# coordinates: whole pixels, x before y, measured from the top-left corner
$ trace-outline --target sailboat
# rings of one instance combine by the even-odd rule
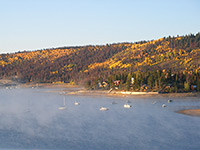
[[[62,110],[66,109],[66,102],[65,95],[63,101],[63,106],[59,107],[58,109]]]
[[[100,107],[100,111],[108,111],[109,109],[105,107]]]
[[[124,104],[124,108],[131,108],[132,106],[128,104]]]
[[[81,104],[79,102],[75,102],[74,105],[76,105],[76,106]]]

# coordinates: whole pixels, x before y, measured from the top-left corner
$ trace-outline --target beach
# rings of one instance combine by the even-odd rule
[[[192,116],[196,116],[200,117],[200,109],[189,109],[185,110],[181,110],[177,112],[179,113]]]
[[[128,97],[126,96],[135,97],[167,97],[171,98],[176,97],[200,97],[200,93],[196,92],[195,93],[191,92],[185,93],[166,93],[150,92],[136,92],[124,91],[120,91],[120,90],[108,92],[108,90],[87,90],[83,88],[82,88],[78,90],[74,90],[73,92],[69,92],[66,88],[66,90],[64,90],[67,94],[72,95],[103,95],[101,94],[108,96],[123,96],[121,97],[125,96]]]

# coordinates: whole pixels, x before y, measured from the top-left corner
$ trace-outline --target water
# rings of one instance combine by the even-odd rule
[[[178,110],[190,108],[200,108],[200,101],[196,98],[173,98],[173,102],[168,104],[167,102],[168,98],[142,98],[126,97],[122,98],[99,96],[66,96],[66,110],[59,110],[58,108],[63,105],[63,95],[56,93],[52,93],[46,92],[50,89],[11,89],[13,90],[0,89],[0,149],[40,149],[95,150],[109,150],[145,150],[149,149],[168,150],[195,150],[200,148],[200,117],[194,117],[176,113]],[[132,108],[128,109],[123,108],[123,106],[128,100],[131,102]],[[98,111],[101,106],[109,107],[109,111]],[[77,107],[73,104],[76,100],[81,103]],[[168,106],[165,108],[160,107],[164,102]],[[111,104],[114,100],[117,104]],[[151,104],[156,100],[157,104]]]

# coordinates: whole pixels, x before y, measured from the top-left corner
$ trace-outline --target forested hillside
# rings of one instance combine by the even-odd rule
[[[106,88],[117,87],[122,89],[139,91],[150,90],[162,90],[166,91],[165,87],[170,86],[169,91],[174,92],[185,90],[189,91],[192,90],[192,85],[195,90],[199,90],[200,66],[200,33],[193,35],[193,34],[177,37],[165,37],[157,40],[136,42],[137,43],[123,43],[94,46],[70,47],[65,47],[33,51],[27,51],[8,54],[0,54],[0,78],[6,78],[15,76],[27,82],[46,82],[50,83],[55,82],[82,84],[92,88],[99,88],[101,87]],[[119,85],[114,84],[115,80],[119,80]],[[103,82],[107,84],[103,86],[98,85],[103,83]]]

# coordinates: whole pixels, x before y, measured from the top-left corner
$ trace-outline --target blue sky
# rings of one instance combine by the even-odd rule
[[[108,43],[129,42],[133,42],[143,40],[148,40],[157,39],[169,35],[174,36],[200,32],[200,0],[143,0],[86,0],[0,0],[0,53],[8,53],[26,50],[35,50],[39,49],[66,46],[96,45],[100,45]]]

